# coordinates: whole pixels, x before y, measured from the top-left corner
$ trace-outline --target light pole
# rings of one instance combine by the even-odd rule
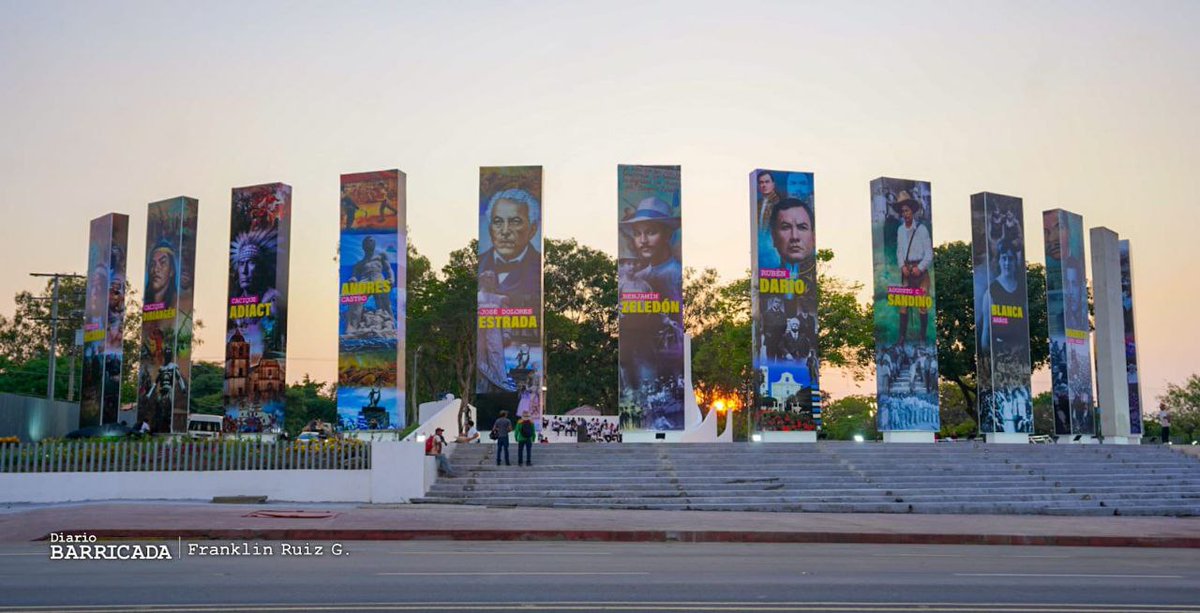
[[[83,279],[81,275],[62,273],[29,273],[34,277],[53,277],[51,301],[51,332],[49,342],[49,349],[47,395],[48,400],[54,400],[56,368],[57,338],[58,326],[58,310],[60,278],[66,278]]]
[[[411,424],[418,416],[417,391],[417,381],[419,361],[419,356],[424,346],[418,345],[415,350],[414,355],[412,379],[410,398],[410,419],[407,425]]]

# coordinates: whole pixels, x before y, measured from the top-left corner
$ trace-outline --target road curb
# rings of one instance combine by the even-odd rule
[[[99,539],[219,539],[388,541],[435,540],[479,541],[653,542],[716,543],[798,543],[940,545],[1000,545],[1081,547],[1200,548],[1200,537],[968,534],[871,533],[767,531],[613,530],[516,530],[494,529],[437,529],[415,530],[280,528],[276,529],[73,529],[72,532],[94,535]],[[36,540],[48,540],[48,534]]]

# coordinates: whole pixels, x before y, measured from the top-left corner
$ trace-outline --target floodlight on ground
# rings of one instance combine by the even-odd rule
[[[416,438],[416,442],[424,442],[427,438],[427,436],[422,434],[418,434]]]
[[[761,442],[762,440],[762,435],[757,433],[751,435],[751,441],[754,442]]]
[[[856,442],[860,442],[858,443],[864,442],[864,438],[863,436],[859,434],[855,434],[852,439]]]

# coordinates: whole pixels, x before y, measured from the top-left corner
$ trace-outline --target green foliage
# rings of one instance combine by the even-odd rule
[[[857,395],[850,395],[827,404],[822,411],[823,430],[827,439],[838,440],[853,440],[854,435],[862,435],[866,441],[876,440],[879,435],[876,425],[876,415],[877,405],[875,396]]]
[[[546,377],[548,390],[547,411],[552,414],[559,414],[581,405],[591,405],[609,414],[615,413],[617,406],[617,268],[615,260],[601,251],[579,244],[573,239],[563,241],[548,239],[545,243],[544,274],[544,321]]]
[[[1200,439],[1200,374],[1193,374],[1181,385],[1169,384],[1166,393],[1159,397],[1162,409],[1166,410],[1170,416],[1171,438],[1173,442],[1187,444]],[[1157,418],[1157,412],[1148,406],[1144,411],[1145,420],[1147,424]]]
[[[195,413],[215,415],[224,415],[223,401],[224,369],[220,363],[202,361],[193,363],[191,369],[190,412]]]
[[[337,407],[333,388],[326,383],[313,380],[306,374],[302,382],[288,386],[285,401],[285,429],[292,437],[300,432],[309,421],[317,419],[332,423],[337,423]]]
[[[477,241],[472,240],[466,247],[453,251],[448,262],[439,273],[432,270],[428,259],[420,255],[410,240],[408,251],[409,270],[407,279],[408,305],[406,356],[409,376],[413,378],[408,423],[416,419],[411,405],[449,392],[469,401],[473,398],[475,374],[477,291]]]
[[[874,332],[873,309],[871,305],[858,302],[858,295],[863,287],[861,283],[849,281],[830,274],[827,269],[834,256],[832,250],[822,249],[818,251],[818,315],[820,328],[819,347],[822,366],[846,369],[857,381],[863,379],[867,369],[874,361]]]
[[[975,407],[967,404],[966,399],[959,388],[954,383],[939,383],[939,408],[941,427],[939,434],[943,437],[952,437],[958,439],[966,438],[978,433],[977,412]]]
[[[1054,421],[1052,395],[1048,390],[1035,396],[1032,400],[1032,408],[1034,419],[1034,435],[1054,435]]]

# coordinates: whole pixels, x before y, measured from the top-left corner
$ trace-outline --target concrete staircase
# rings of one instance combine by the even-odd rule
[[[1117,446],[989,445],[965,442],[918,445],[824,442],[813,445],[769,444],[562,444],[534,446],[533,467],[495,466],[494,444],[456,445],[449,456],[460,477],[439,479],[426,496],[413,502],[570,508],[903,513],[1106,515],[1200,515],[1200,460],[1157,446]],[[511,456],[516,459],[516,444],[511,445]]]

